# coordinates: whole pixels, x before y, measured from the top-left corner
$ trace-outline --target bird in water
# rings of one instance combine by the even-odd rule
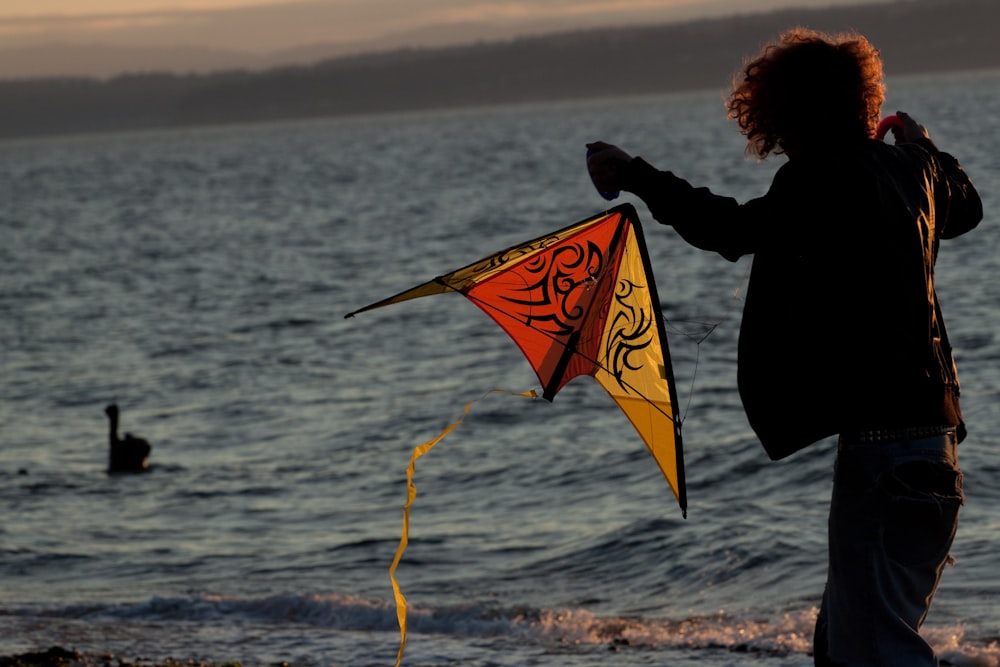
[[[108,473],[127,472],[143,472],[148,469],[151,446],[148,441],[126,432],[124,439],[118,437],[119,409],[116,403],[106,406],[105,411],[110,421],[109,442],[110,446]]]

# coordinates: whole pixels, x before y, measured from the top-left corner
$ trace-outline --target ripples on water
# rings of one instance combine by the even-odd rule
[[[724,119],[720,93],[255,126],[17,141],[0,144],[0,281],[3,382],[0,393],[0,557],[2,652],[63,643],[98,650],[324,664],[387,664],[395,658],[396,629],[386,571],[398,541],[405,465],[412,447],[432,437],[494,386],[521,392],[537,384],[527,365],[495,326],[459,297],[439,296],[344,320],[342,314],[512,243],[588,216],[602,207],[583,170],[583,143],[603,137],[699,183],[745,200],[763,191],[778,164],[744,160],[742,139]],[[691,249],[653,221],[640,203],[665,314],[684,415],[690,518],[684,522],[666,485],[612,403],[595,384],[577,380],[551,404],[495,394],[478,401],[464,425],[418,464],[411,544],[398,575],[412,605],[410,655],[418,664],[601,664],[613,648],[617,664],[729,665],[739,650],[762,651],[768,664],[803,666],[825,568],[825,520],[833,452],[826,442],[782,463],[770,463],[750,434],[735,391],[735,344],[746,268]],[[964,664],[997,664],[995,533],[1000,520],[994,450],[998,426],[996,236],[991,233],[999,183],[997,74],[890,81],[889,109],[907,109],[964,162],[982,192],[989,212],[981,230],[943,246],[938,282],[966,389],[965,410],[973,434],[962,451],[969,495],[955,549],[958,566],[947,573],[927,631],[946,654]],[[115,400],[122,406],[122,426],[153,441],[153,473],[142,477],[105,476],[106,428],[102,407]],[[699,346],[694,342],[712,323],[720,326]]]

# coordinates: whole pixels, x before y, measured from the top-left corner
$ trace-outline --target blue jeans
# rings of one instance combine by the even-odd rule
[[[956,531],[959,508],[963,503],[962,477],[957,458],[957,439],[953,431],[941,435],[876,442],[840,437],[829,520],[829,559],[828,578],[816,627],[813,658],[817,667],[938,667],[938,662],[931,647],[918,635],[945,566],[950,560],[949,553]]]

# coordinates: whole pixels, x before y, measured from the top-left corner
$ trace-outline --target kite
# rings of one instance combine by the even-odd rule
[[[345,317],[415,298],[453,291],[459,292],[487,313],[517,344],[533,368],[543,388],[543,398],[550,401],[573,377],[591,375],[621,408],[648,447],[682,508],[686,512],[680,421],[675,414],[677,400],[659,302],[638,216],[633,206],[626,204],[530,241],[507,248],[450,273],[349,313]]]
[[[676,412],[678,403],[660,306],[637,211],[626,203],[556,231],[510,247],[427,282],[349,313],[345,317],[415,298],[450,292],[460,292],[502,327],[523,353],[541,382],[542,397],[550,401],[570,380],[583,375],[591,376],[620,407],[651,452],[686,518],[686,496],[680,419]],[[404,532],[390,574],[394,571],[407,540],[408,511],[416,492],[412,482],[414,461],[459,424],[461,419],[436,438],[414,450],[407,473],[409,496],[404,512]],[[405,645],[405,602],[393,577],[402,637]]]

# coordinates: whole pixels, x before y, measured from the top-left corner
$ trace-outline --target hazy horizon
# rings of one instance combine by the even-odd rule
[[[35,0],[29,7],[0,5],[0,78],[77,75],[104,77],[134,71],[203,72],[232,67],[257,68],[314,61],[327,57],[374,50],[412,46],[439,46],[581,28],[623,26],[655,22],[662,23],[800,7],[806,9],[894,1],[890,0],[757,0],[751,9],[738,0],[557,0],[529,3],[516,0],[423,0],[418,4],[408,0],[193,0],[163,4],[152,0],[93,0],[83,4],[69,0]]]

